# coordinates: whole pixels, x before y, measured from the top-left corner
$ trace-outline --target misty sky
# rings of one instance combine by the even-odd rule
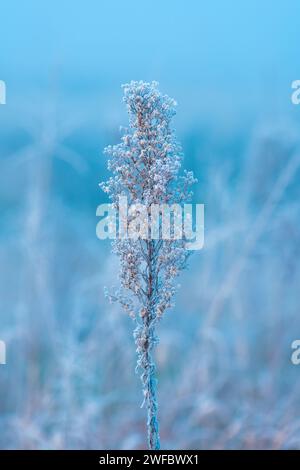
[[[187,107],[186,111],[202,107],[207,112],[229,112],[232,107],[245,105],[266,110],[277,106],[290,108],[290,83],[300,77],[299,45],[300,29],[300,5],[298,0],[241,0],[179,1],[165,2],[159,1],[143,2],[135,0],[106,2],[97,0],[76,1],[68,0],[28,0],[24,3],[17,0],[5,0],[1,2],[0,59],[0,79],[6,80],[10,89],[29,91],[36,88],[46,89],[52,76],[59,77],[63,95],[85,96],[99,92],[114,94],[116,89],[120,100],[119,85],[132,79],[158,80],[164,89]]]

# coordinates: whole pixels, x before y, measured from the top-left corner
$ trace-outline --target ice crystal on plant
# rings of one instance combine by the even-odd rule
[[[119,196],[126,196],[129,206],[142,204],[147,207],[149,225],[151,222],[151,204],[182,204],[189,201],[192,195],[190,187],[195,181],[192,172],[184,172],[179,174],[183,157],[181,149],[170,123],[175,113],[176,101],[160,93],[157,82],[148,83],[133,81],[123,86],[124,98],[129,116],[129,128],[125,130],[120,144],[106,147],[105,152],[109,157],[108,168],[114,175],[100,186],[108,194],[116,209],[119,209]],[[120,277],[121,288],[109,295],[111,300],[118,300],[126,311],[134,320],[136,324],[134,335],[138,355],[137,368],[141,371],[144,399],[148,412],[148,444],[150,449],[160,449],[157,410],[155,367],[152,355],[158,340],[156,333],[156,324],[167,308],[171,307],[173,297],[177,289],[176,277],[185,266],[189,253],[186,249],[184,238],[166,240],[161,238],[155,239],[140,236],[135,239],[116,239],[113,243],[113,250],[120,258]],[[131,214],[131,222],[136,216],[134,210]]]

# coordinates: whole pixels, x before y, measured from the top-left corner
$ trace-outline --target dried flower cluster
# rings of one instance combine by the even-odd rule
[[[108,168],[114,175],[106,182],[101,184],[102,189],[108,194],[117,210],[120,196],[126,196],[129,203],[133,208],[128,224],[133,224],[138,218],[138,208],[139,202],[147,207],[149,226],[151,226],[151,204],[182,204],[190,200],[192,194],[190,188],[195,181],[192,172],[186,172],[179,176],[182,158],[181,148],[170,125],[175,112],[175,101],[159,92],[156,82],[149,83],[132,81],[124,86],[124,98],[129,116],[129,128],[123,130],[122,143],[104,149],[110,158]],[[176,279],[179,273],[186,265],[187,258],[190,252],[186,250],[184,238],[167,240],[161,238],[153,239],[141,235],[133,239],[116,239],[113,243],[113,251],[119,256],[121,288],[109,296],[111,300],[118,300],[136,323],[134,334],[138,355],[137,368],[142,372],[141,376],[145,403],[148,411],[148,444],[150,449],[160,449],[157,413],[155,367],[152,356],[153,350],[158,341],[155,329],[157,323],[166,309],[170,307],[177,286]],[[139,233],[144,232],[140,226]]]

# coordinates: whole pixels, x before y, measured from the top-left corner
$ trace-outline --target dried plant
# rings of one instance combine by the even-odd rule
[[[153,359],[153,350],[158,341],[156,325],[167,308],[171,307],[171,302],[177,287],[176,278],[181,270],[185,268],[189,252],[186,248],[184,237],[176,239],[174,232],[171,239],[165,240],[160,236],[156,239],[151,238],[147,228],[138,226],[139,204],[147,209],[149,228],[154,218],[150,208],[154,205],[169,204],[182,204],[191,198],[190,186],[195,182],[192,172],[186,172],[179,176],[182,158],[181,148],[171,127],[171,121],[175,113],[175,101],[159,92],[156,82],[149,83],[132,81],[124,86],[124,98],[129,116],[129,128],[124,130],[121,143],[104,149],[110,158],[108,166],[113,175],[107,182],[101,184],[102,189],[107,193],[120,214],[119,196],[126,197],[131,210],[126,229],[134,227],[140,233],[134,238],[117,238],[113,243],[113,250],[120,258],[120,276],[121,288],[108,295],[110,299],[119,301],[135,322],[134,336],[138,352],[137,369],[141,371],[144,399],[143,403],[147,406],[148,445],[150,449],[159,449],[160,445],[157,410],[155,367]],[[119,219],[119,230],[122,223]]]

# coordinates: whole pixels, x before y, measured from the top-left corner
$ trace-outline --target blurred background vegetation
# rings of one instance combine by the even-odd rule
[[[145,448],[145,411],[138,406],[142,401],[139,378],[134,375],[135,356],[132,324],[119,307],[108,304],[102,290],[116,281],[117,264],[108,243],[96,239],[96,206],[106,200],[97,184],[108,176],[102,148],[119,140],[119,126],[128,124],[120,85],[131,80],[159,80],[161,90],[179,102],[175,126],[185,154],[185,167],[193,170],[199,181],[194,200],[205,204],[205,248],[192,257],[189,270],[180,278],[182,287],[176,298],[176,307],[166,315],[159,328],[160,342],[157,351],[162,446],[169,449],[240,448],[300,448],[299,384],[300,370],[290,362],[292,340],[300,338],[299,294],[300,214],[300,107],[291,104],[291,82],[299,77],[299,2],[218,0],[204,3],[193,0],[141,3],[136,0],[104,2],[15,0],[1,2],[1,41],[0,78],[7,83],[7,104],[0,107],[0,338],[7,343],[7,365],[0,367],[0,447],[6,449],[121,448]]]

